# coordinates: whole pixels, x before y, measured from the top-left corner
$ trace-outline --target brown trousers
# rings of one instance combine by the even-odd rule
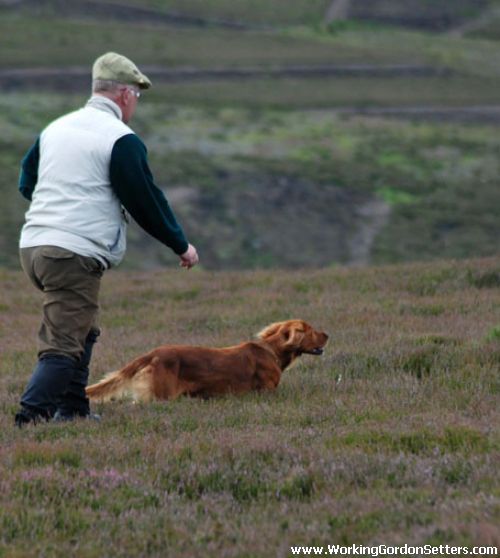
[[[39,342],[39,356],[46,353],[60,354],[80,359],[84,351],[85,340],[91,329],[97,329],[98,299],[100,284],[104,269],[103,265],[94,258],[81,256],[65,249],[53,246],[39,246],[31,248],[21,248],[20,253],[22,268],[33,284],[43,292],[43,317],[38,336]]]

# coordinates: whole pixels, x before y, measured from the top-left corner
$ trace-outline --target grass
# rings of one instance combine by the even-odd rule
[[[298,24],[316,24],[321,23],[331,2],[327,0],[275,0],[271,3],[261,0],[213,0],[206,2],[199,0],[119,0],[119,5],[128,4],[132,6],[145,6],[162,11],[215,19],[222,19],[269,25]],[[367,19],[378,18],[395,19],[404,18],[410,26],[413,21],[426,18],[432,26],[432,19],[445,18],[451,23],[474,17],[492,1],[462,1],[458,6],[454,0],[442,0],[438,3],[432,2],[420,2],[413,0],[389,0],[362,2],[356,1],[352,3],[351,16]]]
[[[307,79],[291,78],[274,79],[262,77],[239,80],[207,80],[162,84],[151,91],[151,98],[169,103],[187,103],[214,107],[243,106],[258,109],[286,109],[291,110],[329,108],[369,108],[380,107],[393,108],[416,107],[462,107],[481,105],[495,105],[497,100],[498,82],[497,78],[479,78],[473,81],[466,77],[432,77],[420,78],[408,77],[382,78],[355,77],[343,78],[327,77]]]
[[[199,270],[146,273],[108,273],[104,279],[102,298],[102,335],[96,347],[91,374],[92,381],[150,347],[169,342],[226,346],[248,338],[270,321],[299,315],[331,333],[329,348],[322,359],[304,356],[298,365],[285,373],[276,393],[201,401],[186,399],[135,406],[126,401],[98,407],[103,423],[46,424],[17,431],[12,426],[12,415],[33,363],[40,299],[18,272],[0,271],[0,345],[0,556],[165,556],[290,556],[290,545],[363,544],[496,544],[500,516],[497,461],[500,449],[498,430],[499,361],[498,328],[498,258],[374,268],[214,273]]]
[[[498,51],[496,42],[487,40],[488,35],[459,39],[443,34],[432,34],[373,23],[353,22],[341,22],[328,27],[301,22],[272,31],[266,30],[241,31],[215,28],[185,28],[168,25],[161,26],[138,22],[101,21],[97,18],[61,17],[56,13],[43,11],[37,16],[22,12],[2,12],[1,26],[2,66],[39,66],[39,60],[44,59],[44,66],[88,64],[112,44],[114,49],[132,56],[129,35],[134,35],[133,57],[140,64],[216,66],[266,65],[284,63],[338,63],[380,64],[399,63],[449,66],[473,75],[498,75]],[[23,37],[30,36],[31,49],[23,48]],[[68,43],[76,47],[74,53],[67,50]],[[43,56],[34,59],[33,52]]]
[[[212,0],[208,2],[196,0],[110,0],[122,6],[126,5],[156,10],[160,12],[179,14],[212,20],[219,20],[234,21],[267,26],[300,23],[320,23],[329,4],[329,0],[276,0],[271,3],[261,0],[239,0],[235,3],[228,0]],[[49,1],[45,3],[49,6],[54,3]]]
[[[35,359],[40,300],[21,273],[0,267],[0,558],[174,556],[262,557],[291,555],[289,545],[356,544],[500,544],[499,457],[500,268],[498,258],[442,262],[436,259],[498,254],[498,140],[495,127],[340,116],[330,109],[340,106],[468,105],[497,102],[499,51],[495,41],[446,37],[351,22],[325,27],[317,24],[327,4],[322,1],[244,1],[148,0],[151,7],[259,23],[291,25],[276,32],[178,28],[57,18],[48,10],[39,15],[1,12],[0,41],[3,67],[86,65],[109,48],[129,55],[140,65],[219,67],[338,64],[426,64],[455,70],[450,78],[429,78],[211,81],[155,85],[141,103],[134,126],[148,145],[153,170],[200,252],[205,269],[106,273],[102,296],[102,334],[94,354],[91,381],[150,348],[167,342],[223,346],[246,340],[269,322],[299,316],[329,331],[332,340],[322,360],[306,356],[287,373],[276,393],[202,401],[187,399],[141,406],[122,401],[95,409],[105,417],[102,423],[46,424],[20,431],[12,427],[13,415]],[[0,264],[17,267],[17,238],[25,206],[15,189],[20,157],[51,119],[82,104],[84,96],[46,93],[41,86],[35,92],[17,91],[0,95],[1,150]],[[386,223],[372,234],[368,259],[382,263],[420,258],[435,262],[351,269],[337,266],[352,259],[352,246],[371,217],[363,212],[376,200],[390,209]],[[124,267],[174,265],[175,259],[132,227],[130,249]],[[290,266],[298,270],[212,272],[207,267],[273,267]]]
[[[213,268],[297,267],[357,261],[353,246],[360,234],[367,234],[366,260],[381,263],[411,260],[494,255],[498,249],[498,220],[494,209],[498,206],[498,139],[494,127],[488,126],[403,121],[340,115],[330,110],[290,110],[236,106],[180,105],[165,102],[158,93],[150,92],[141,103],[133,125],[148,146],[151,165],[158,184],[163,187],[193,242],[199,247],[205,267]],[[0,262],[11,267],[18,267],[17,239],[27,205],[15,188],[20,158],[45,124],[61,113],[80,106],[85,97],[20,93],[0,96],[0,122],[10,138],[3,145],[0,156],[4,170],[0,184],[4,203],[0,211],[2,226]],[[147,268],[176,264],[175,258],[160,246],[152,243],[133,225],[126,266]],[[372,203],[381,203],[388,213],[385,221],[377,224],[369,212]]]
[[[36,17],[24,12],[5,12],[0,21],[0,47],[2,51],[2,67],[39,67],[90,66],[95,58],[110,48],[129,56],[139,65],[161,65],[166,67],[237,68],[248,66],[266,67],[270,66],[344,64],[382,65],[387,64],[416,64],[450,68],[468,77],[472,83],[478,78],[499,78],[499,57],[497,43],[493,41],[466,38],[458,39],[444,35],[419,32],[373,24],[347,23],[328,28],[304,24],[286,27],[275,31],[262,30],[242,31],[213,28],[184,28],[138,23],[59,17],[53,13],[42,13]],[[30,36],[30,49],[25,46],[26,36]]]
[[[7,14],[0,20],[0,44],[3,67],[22,67],[39,66],[39,60],[44,60],[44,67],[84,65],[89,66],[97,56],[108,50],[110,45],[118,52],[131,57],[139,65],[151,65],[209,67],[232,67],[286,65],[312,65],[364,62],[378,63],[405,62],[404,55],[386,47],[375,50],[364,47],[359,35],[358,43],[343,47],[342,40],[336,39],[336,48],[332,49],[331,41],[324,40],[323,34],[277,33],[262,31],[245,32],[219,29],[160,27],[156,25],[59,19],[53,16],[32,17],[19,14]],[[26,36],[30,37],[31,49],[23,48]],[[415,49],[411,59],[423,60]],[[35,49],[39,56],[36,60],[32,57]],[[133,47],[129,38],[133,36]],[[74,50],[67,50],[70,44]]]
[[[381,263],[492,255],[498,253],[498,142],[492,126],[368,118],[334,112],[339,108],[456,107],[497,104],[500,63],[498,45],[494,41],[457,38],[350,20],[326,27],[301,18],[306,2],[229,2],[225,0],[177,2],[147,2],[161,9],[194,11],[256,22],[261,17],[274,23],[287,13],[290,17],[280,29],[242,32],[214,27],[201,28],[162,26],[73,17],[64,18],[49,6],[37,13],[2,9],[0,40],[3,67],[62,66],[89,65],[97,55],[111,48],[129,55],[140,65],[211,68],[306,66],[325,64],[416,64],[453,70],[451,74],[420,77],[271,78],[266,76],[237,80],[209,80],[164,83],[159,79],[142,100],[132,125],[147,143],[154,173],[209,268],[293,267],[372,262]],[[16,90],[0,94],[0,123],[5,136],[0,149],[2,205],[0,209],[0,265],[17,266],[17,239],[27,205],[16,192],[19,160],[48,121],[83,104],[85,96],[53,92],[55,84],[45,82],[32,91]],[[131,226],[128,267],[147,268],[176,263],[167,250],[148,242],[143,233]],[[326,7],[320,1],[306,4],[311,19]]]

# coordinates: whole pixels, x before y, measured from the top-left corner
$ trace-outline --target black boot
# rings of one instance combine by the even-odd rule
[[[16,414],[15,423],[19,426],[31,422],[36,423],[43,419],[48,421],[55,413],[62,396],[66,391],[76,369],[77,364],[76,360],[66,356],[54,354],[44,354],[40,358],[34,370],[27,387],[21,399],[21,410]]]
[[[99,420],[98,415],[90,415],[90,404],[85,392],[88,381],[89,371],[89,366],[92,354],[93,347],[100,333],[99,329],[92,329],[88,334],[86,338],[84,352],[79,362],[77,362],[74,373],[66,391],[63,396],[58,407],[53,420],[57,422],[61,422],[70,421],[78,417],[85,417]]]
[[[43,420],[47,421],[50,419],[50,415],[44,411],[40,409],[31,408],[27,406],[22,406],[21,410],[16,413],[15,418],[15,422],[16,426],[21,427],[32,422],[36,425]]]

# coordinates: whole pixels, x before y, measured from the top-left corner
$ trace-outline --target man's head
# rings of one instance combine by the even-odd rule
[[[135,111],[137,105],[137,101],[140,96],[140,90],[150,88],[152,84],[148,77],[142,73],[132,61],[125,57],[116,53],[110,52],[99,57],[94,63],[92,73],[92,89],[93,93],[108,97],[121,107],[123,121],[126,123],[130,121]]]

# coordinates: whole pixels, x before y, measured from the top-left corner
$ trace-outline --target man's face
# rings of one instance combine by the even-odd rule
[[[139,90],[132,86],[126,86],[121,92],[121,98],[122,118],[124,123],[128,123],[132,118],[135,112],[140,94]]]

